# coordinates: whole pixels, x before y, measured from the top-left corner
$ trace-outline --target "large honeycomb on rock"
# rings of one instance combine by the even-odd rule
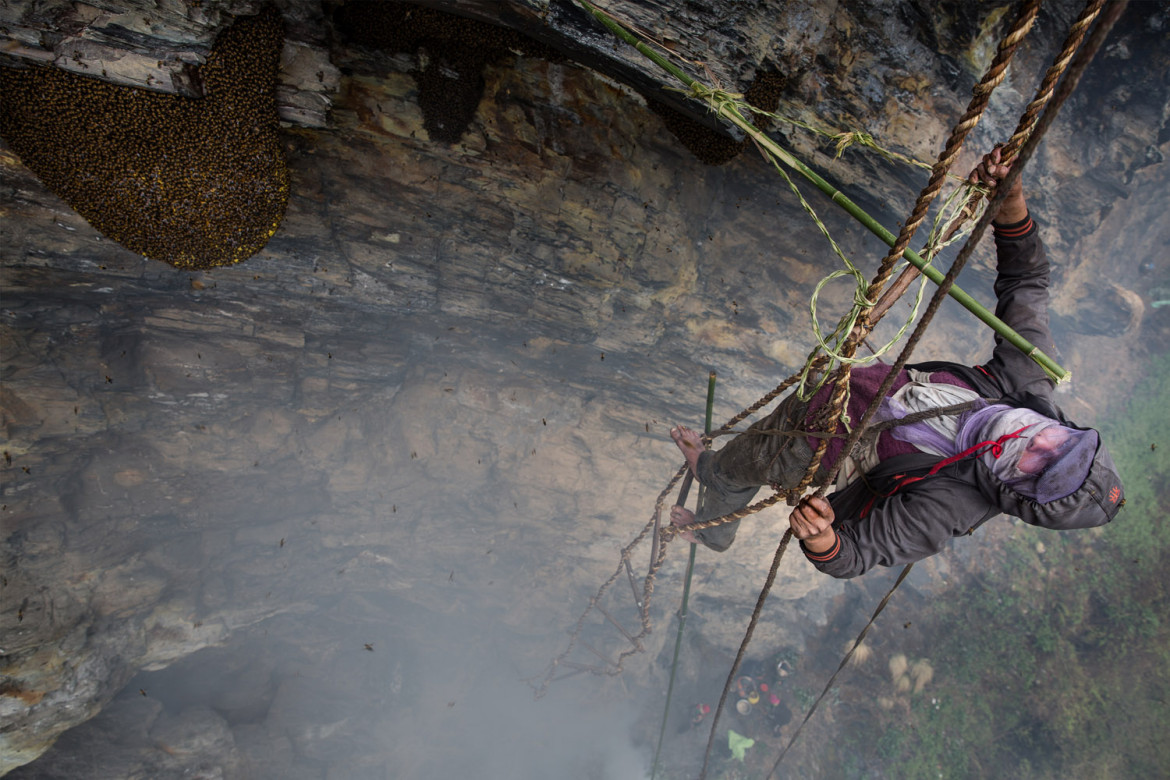
[[[0,68],[0,134],[41,181],[106,236],[137,253],[183,268],[207,268],[240,262],[259,251],[279,227],[289,196],[289,174],[280,144],[274,94],[285,30],[279,12],[271,5],[255,17],[241,18],[220,34],[200,72],[205,97],[194,99],[122,87],[50,67]]]

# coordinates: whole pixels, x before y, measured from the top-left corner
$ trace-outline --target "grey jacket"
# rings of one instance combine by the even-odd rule
[[[892,566],[917,561],[941,551],[952,537],[968,534],[994,516],[1005,512],[1038,526],[1060,530],[1098,526],[1112,521],[1124,501],[1120,477],[1103,444],[1099,446],[1088,478],[1074,494],[1042,505],[1003,485],[977,457],[948,464],[935,474],[893,490],[900,477],[926,475],[941,459],[923,454],[897,456],[883,461],[851,485],[827,497],[835,512],[836,546],[823,554],[804,553],[819,570],[839,578],[857,577],[875,565]],[[1049,265],[1037,231],[1030,221],[996,229],[998,275],[995,283],[997,316],[1049,356],[1055,353],[1048,321]],[[1053,402],[1054,383],[1029,356],[997,336],[992,359],[979,368],[937,361],[910,366],[928,372],[945,370],[962,378],[984,397],[1034,410],[1076,429]]]

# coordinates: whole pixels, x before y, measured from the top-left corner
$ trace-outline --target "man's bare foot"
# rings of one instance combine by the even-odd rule
[[[680,527],[688,525],[694,522],[694,514],[689,509],[676,505],[670,509],[670,520],[672,525],[676,527]],[[694,544],[699,543],[693,532],[687,531],[679,532],[678,536],[688,542]]]
[[[670,430],[671,438],[683,454],[693,474],[697,477],[697,462],[704,449],[701,435],[695,431],[681,425],[677,425]]]

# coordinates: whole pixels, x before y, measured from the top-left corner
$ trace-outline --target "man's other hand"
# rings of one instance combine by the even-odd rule
[[[793,535],[804,543],[806,549],[812,552],[824,552],[830,549],[835,542],[835,533],[832,528],[834,513],[828,501],[819,497],[811,496],[803,499],[791,513],[789,519]]]

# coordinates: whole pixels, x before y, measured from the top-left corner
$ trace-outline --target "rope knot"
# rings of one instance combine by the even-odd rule
[[[666,87],[672,91],[676,91],[707,102],[710,110],[718,116],[730,116],[734,113],[739,113],[739,109],[744,105],[744,95],[740,93],[733,93],[708,86],[697,81],[688,84],[689,90],[673,87]]]
[[[837,133],[831,138],[836,142],[835,151],[835,159],[840,157],[847,148],[855,143],[865,147],[879,149],[877,144],[872,135],[864,132],[856,131]]]

